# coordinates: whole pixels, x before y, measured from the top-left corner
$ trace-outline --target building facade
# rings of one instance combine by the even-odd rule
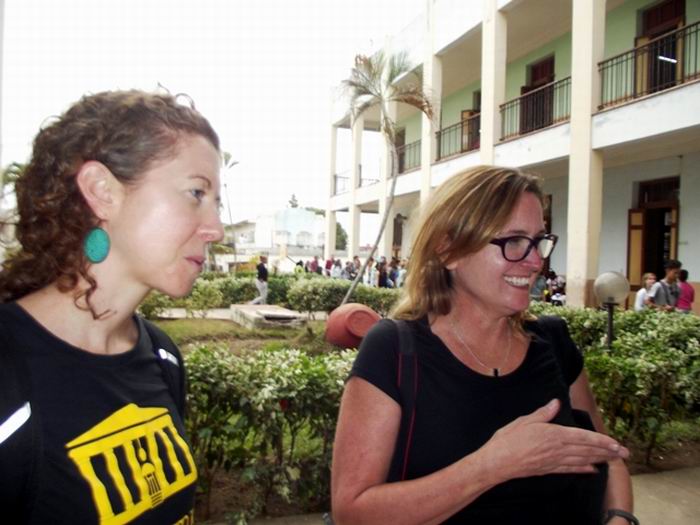
[[[613,270],[625,274],[636,291],[644,272],[652,271],[662,278],[664,259],[680,258],[697,290],[700,278],[700,0],[427,0],[425,12],[400,34],[387,39],[387,51],[406,51],[421,71],[425,90],[432,95],[437,115],[432,122],[417,111],[403,107],[391,108],[399,127],[399,174],[390,222],[379,249],[382,255],[409,256],[412,230],[420,207],[435,186],[466,168],[482,164],[519,167],[542,176],[549,203],[545,222],[561,238],[551,260],[552,268],[566,276],[569,305],[595,304],[591,285],[598,274]],[[370,112],[352,122],[341,102],[332,123],[331,192],[326,219],[326,246],[331,246],[337,212],[350,212],[349,254],[356,253],[362,213],[383,212],[387,204],[390,170],[386,161],[379,181],[367,183],[361,178],[362,137],[376,132],[378,116]],[[352,166],[335,166],[339,128],[352,129]]]

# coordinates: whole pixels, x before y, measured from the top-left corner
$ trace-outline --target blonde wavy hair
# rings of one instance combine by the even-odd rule
[[[405,283],[401,297],[391,316],[400,319],[419,319],[429,314],[446,315],[450,312],[452,284],[450,273],[445,267],[450,263],[482,249],[500,232],[507,222],[520,196],[526,192],[534,194],[544,206],[544,197],[539,178],[516,169],[491,166],[478,166],[459,173],[446,181],[436,189],[424,207],[414,240]],[[522,326],[522,321],[532,317],[526,312],[522,312],[511,317],[516,326]]]

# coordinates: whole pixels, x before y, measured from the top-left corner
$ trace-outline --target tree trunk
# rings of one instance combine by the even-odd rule
[[[385,141],[389,148],[392,160],[391,165],[391,172],[392,180],[388,197],[388,202],[383,216],[380,225],[377,236],[369,254],[357,274],[340,305],[341,306],[347,303],[357,287],[368,265],[370,259],[374,256],[392,211],[396,184],[398,176],[398,154],[395,145],[392,143],[387,134],[384,134]]]

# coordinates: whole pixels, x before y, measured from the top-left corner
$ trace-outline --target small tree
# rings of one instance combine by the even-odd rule
[[[368,256],[354,280],[341,304],[345,304],[353,294],[378,246],[384,231],[393,206],[396,183],[398,176],[398,153],[396,143],[396,124],[389,115],[389,103],[397,103],[406,104],[419,110],[433,120],[433,105],[422,87],[422,74],[413,71],[405,51],[388,57],[381,51],[371,56],[357,55],[350,77],[342,83],[349,96],[350,106],[353,120],[372,107],[378,107],[380,115],[380,130],[391,155],[391,174],[392,180],[388,195],[388,202],[381,220],[377,236]],[[397,84],[404,75],[413,75],[416,81]]]

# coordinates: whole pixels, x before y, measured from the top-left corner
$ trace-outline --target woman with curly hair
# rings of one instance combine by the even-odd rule
[[[177,298],[187,294],[203,267],[207,244],[222,239],[223,231],[219,216],[219,139],[207,120],[192,107],[167,94],[151,94],[138,91],[116,91],[86,96],[41,130],[34,141],[31,160],[16,185],[19,219],[16,233],[22,249],[5,264],[0,276],[0,397],[0,503],[4,520],[13,523],[122,523],[157,524],[190,522],[197,474],[184,431],[184,372],[179,352],[167,336],[135,314],[136,307],[152,289]]]

